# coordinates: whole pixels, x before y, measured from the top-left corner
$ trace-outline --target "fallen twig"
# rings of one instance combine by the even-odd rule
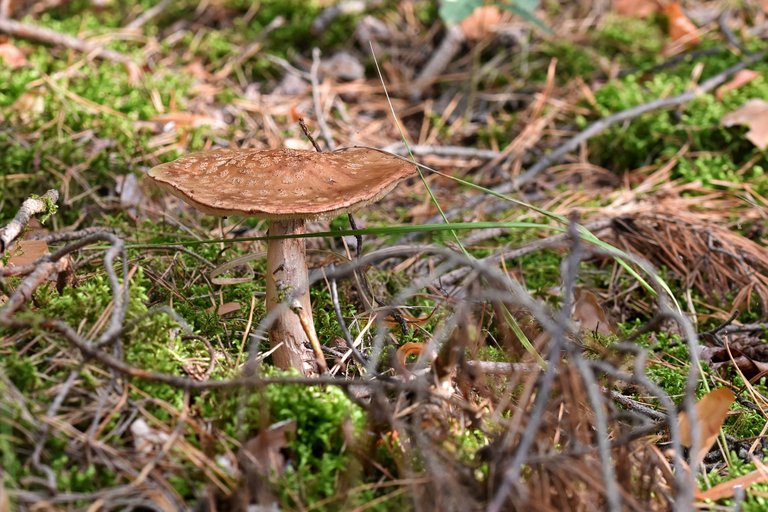
[[[328,149],[333,151],[336,146],[329,127],[325,119],[323,108],[320,101],[319,80],[319,71],[321,62],[320,57],[320,52],[319,48],[314,48],[312,53],[313,59],[310,75],[312,87],[312,96],[316,119],[322,135]]]
[[[31,197],[25,200],[14,218],[4,228],[0,229],[0,256],[4,253],[11,242],[17,238],[27,225],[31,217],[37,214],[45,212],[50,209],[59,200],[59,194],[57,190],[51,189],[42,196],[38,197]]]
[[[767,52],[759,52],[748,56],[743,60],[712,77],[696,88],[675,96],[655,100],[645,104],[621,111],[592,123],[579,133],[542,158],[527,170],[515,178],[490,190],[495,194],[507,194],[519,189],[530,183],[543,171],[552,165],[561,161],[567,154],[576,149],[583,143],[612,126],[624,122],[629,121],[649,112],[676,107],[686,103],[705,93],[711,92],[737,72],[765,58]],[[445,217],[455,217],[460,211],[474,208],[488,197],[485,193],[469,198],[460,206],[445,212]],[[424,223],[435,223],[443,221],[443,216],[435,215]]]
[[[61,46],[98,57],[107,60],[119,62],[128,66],[129,74],[137,75],[139,71],[137,63],[130,57],[126,55],[69,35],[60,33],[43,27],[22,23],[11,19],[0,17],[0,32],[5,33],[11,36],[40,42],[54,46]]]
[[[131,29],[137,29],[141,27],[146,23],[164,11],[172,2],[172,0],[161,0],[157,4],[141,13],[140,15],[126,25],[126,28]]]
[[[501,152],[493,150],[482,149],[460,146],[413,145],[408,147],[403,142],[399,142],[385,146],[382,150],[402,156],[407,156],[412,153],[415,156],[425,156],[432,155],[444,157],[473,158],[477,158],[487,160],[491,160],[500,156]]]

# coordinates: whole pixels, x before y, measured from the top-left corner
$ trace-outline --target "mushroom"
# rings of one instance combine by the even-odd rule
[[[240,215],[268,219],[270,223],[267,253],[267,314],[288,299],[290,308],[278,313],[269,330],[274,364],[281,368],[297,368],[305,374],[313,373],[312,356],[306,345],[308,341],[312,344],[321,372],[324,364],[312,319],[304,238],[284,238],[304,234],[306,220],[349,212],[381,198],[399,182],[415,173],[415,166],[390,154],[373,149],[351,148],[326,153],[288,149],[265,150],[245,149],[220,149],[195,153],[155,167],[147,174],[158,184],[198,210],[218,216]]]

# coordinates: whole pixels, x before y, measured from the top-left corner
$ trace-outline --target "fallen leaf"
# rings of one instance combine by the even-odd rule
[[[663,7],[663,11],[667,16],[669,25],[668,32],[672,40],[678,42],[682,42],[690,46],[698,44],[700,41],[698,33],[698,29],[688,17],[683,12],[680,4],[676,2],[672,2]]]
[[[611,322],[608,318],[597,297],[593,292],[583,289],[576,289],[576,298],[573,308],[572,318],[579,323],[581,332],[597,333],[604,336],[616,335],[617,333]]]
[[[503,14],[501,10],[495,5],[488,5],[478,7],[467,17],[461,21],[459,25],[465,37],[472,41],[480,40],[488,36],[493,30],[497,26],[502,22]]]
[[[731,335],[725,338],[726,346],[703,346],[700,353],[702,361],[707,362],[712,369],[716,370],[724,366],[735,366],[745,379],[751,381],[761,375],[768,373],[768,345],[760,337],[747,334]]]
[[[716,89],[715,95],[718,100],[721,100],[726,93],[739,88],[752,81],[762,75],[759,72],[747,69],[744,69],[737,72],[730,81]]]
[[[658,2],[654,0],[613,0],[613,9],[615,13],[624,16],[636,17],[641,18],[645,18],[660,10],[660,6]]]
[[[231,313],[241,310],[241,304],[238,302],[227,302],[222,304],[221,304],[216,308],[216,312],[218,316],[224,316]],[[214,305],[206,310],[206,312],[211,313],[214,311]]]
[[[22,266],[31,264],[39,258],[49,253],[47,243],[42,240],[20,240],[11,254],[8,264],[9,267],[16,266]]]
[[[725,115],[721,119],[721,124],[726,127],[737,125],[745,125],[750,128],[746,135],[747,139],[760,149],[765,150],[768,146],[768,102],[760,99],[752,99],[741,107]]]
[[[12,69],[17,69],[27,64],[27,60],[24,54],[20,49],[9,43],[2,43],[0,46],[0,58],[6,65]]]
[[[247,475],[269,476],[271,474],[283,474],[285,467],[285,458],[281,451],[288,447],[288,434],[296,435],[296,422],[292,420],[285,420],[274,424],[247,441],[238,452],[237,459],[241,470]]]
[[[421,354],[424,349],[425,345],[422,343],[409,342],[404,344],[398,348],[396,356],[398,362],[401,367],[405,368],[407,362],[410,356],[417,357]]]
[[[719,484],[705,491],[698,491],[695,498],[700,501],[709,500],[716,501],[733,497],[735,492],[736,488],[740,487],[745,489],[751,485],[757,483],[768,481],[768,472],[761,468],[753,471],[747,474]]]
[[[699,450],[692,462],[696,466],[701,463],[713,445],[717,437],[731,405],[735,399],[734,393],[729,388],[718,388],[704,395],[696,404],[697,427],[699,435]],[[686,411],[681,411],[678,416],[678,425],[680,430],[681,442],[683,446],[690,447],[692,443],[692,430]]]

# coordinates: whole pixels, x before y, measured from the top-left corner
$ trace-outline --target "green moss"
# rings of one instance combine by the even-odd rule
[[[554,58],[558,59],[557,78],[560,83],[565,83],[575,78],[587,78],[597,71],[596,61],[595,56],[591,50],[585,45],[561,39],[552,39],[544,43],[541,51],[545,57]],[[546,68],[542,67],[536,74],[532,75],[532,79],[543,80],[546,78]]]
[[[639,117],[628,123],[613,127],[590,142],[590,156],[596,163],[617,171],[624,171],[667,160],[686,146],[691,148],[691,155],[685,154],[673,171],[673,175],[690,181],[701,180],[706,183],[712,180],[749,181],[761,176],[768,162],[754,146],[743,137],[744,129],[740,127],[726,128],[719,123],[722,116],[740,106],[750,98],[768,96],[768,82],[762,77],[718,99],[711,94],[703,95],[673,111],[654,111]],[[671,72],[661,72],[646,80],[640,75],[631,75],[607,84],[595,93],[600,117],[605,116],[662,98],[679,94],[689,89],[692,64],[686,64]],[[734,63],[734,57],[728,54],[707,59],[701,81]],[[754,159],[755,164],[740,175],[736,172]],[[767,72],[768,68],[765,64],[756,64],[755,68]],[[585,125],[588,120],[582,119],[580,124]]]
[[[667,38],[655,18],[645,20],[614,15],[608,15],[604,20],[595,37],[593,43],[596,50],[611,59],[616,59],[624,66],[644,66],[661,60],[661,50]]]
[[[652,355],[649,359],[646,374],[651,380],[659,385],[674,400],[684,396],[689,363],[689,356],[687,346],[676,336],[661,332],[645,336],[638,342],[652,351]]]
[[[297,496],[301,500],[316,501],[336,495],[340,479],[345,477],[354,463],[354,455],[350,454],[344,432],[345,427],[355,436],[359,436],[367,421],[364,411],[350,401],[341,389],[335,387],[287,385],[268,385],[262,390],[254,390],[248,398],[244,411],[246,431],[255,432],[263,427],[262,414],[267,413],[269,424],[292,419],[296,424],[296,434],[289,444],[291,464],[286,473],[273,482],[281,494],[284,503],[292,503]],[[242,399],[239,393],[212,392],[202,395],[197,402],[197,407],[208,417],[219,418],[221,428],[230,435],[235,435],[242,430],[237,422],[242,406]],[[280,372],[267,369],[267,376],[280,376]]]

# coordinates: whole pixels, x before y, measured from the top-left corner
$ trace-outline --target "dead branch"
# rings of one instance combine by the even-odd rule
[[[759,52],[748,56],[740,62],[730,67],[707,80],[694,89],[671,97],[658,99],[638,106],[621,111],[592,123],[579,133],[542,158],[527,170],[512,180],[492,189],[493,195],[504,195],[520,189],[531,182],[543,171],[552,165],[559,162],[566,156],[582,144],[610,127],[620,123],[630,121],[644,114],[658,110],[674,108],[689,102],[703,94],[711,92],[739,71],[765,58],[767,52]],[[464,201],[462,205],[444,212],[447,218],[455,217],[461,211],[474,208],[487,198],[487,194],[479,194]],[[436,215],[424,222],[433,223],[443,222],[442,216]]]
[[[31,197],[25,200],[14,218],[4,227],[0,231],[0,256],[6,251],[10,243],[18,237],[25,228],[31,217],[37,214],[42,213],[51,208],[59,199],[59,194],[57,190],[51,189],[42,196],[38,197]]]
[[[313,61],[310,74],[312,89],[313,104],[317,123],[320,128],[322,136],[326,143],[327,148],[332,151],[336,148],[330,129],[326,121],[323,107],[321,103],[320,92],[319,72],[321,63],[320,56],[320,52],[319,48],[314,48],[312,53]]]
[[[132,58],[126,55],[69,35],[60,33],[43,27],[23,23],[7,18],[0,17],[0,31],[14,37],[36,41],[54,46],[59,46],[71,49],[87,54],[91,54],[102,59],[119,62],[126,65],[131,70],[138,71],[138,67]]]

